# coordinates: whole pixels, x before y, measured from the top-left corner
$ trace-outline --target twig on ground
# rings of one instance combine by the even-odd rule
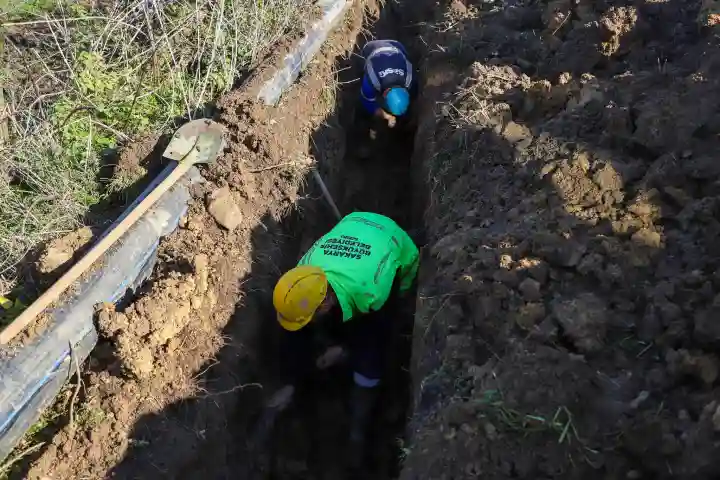
[[[75,373],[77,378],[77,382],[72,395],[70,399],[69,410],[69,428],[71,432],[74,431],[74,408],[80,388],[81,384],[81,378],[79,365],[73,348],[70,343],[71,367],[74,362],[75,368]],[[73,371],[70,369],[69,373]],[[72,434],[70,437],[72,438]]]
[[[212,393],[207,390],[203,388],[199,388],[199,391],[206,393],[198,398],[209,398],[222,395],[233,393],[239,390],[243,390],[248,387],[256,387],[261,389],[264,388],[262,384],[258,383],[250,383],[246,384],[238,385],[227,390],[216,392],[212,392]]]
[[[59,18],[55,19],[51,18],[47,18],[38,20],[15,22],[7,22],[0,24],[0,27],[21,26],[39,25],[43,24],[62,23],[83,21],[102,20],[117,22],[117,19],[112,19],[106,16],[87,16],[85,17],[77,17]],[[132,28],[138,28],[130,24],[123,24]]]
[[[10,472],[12,466],[23,458],[35,452],[44,446],[46,442],[40,442],[27,448],[15,455],[5,462],[0,465],[0,475],[4,475]]]
[[[258,169],[252,170],[248,170],[249,173],[259,173],[278,168],[289,166],[297,165],[297,162],[285,162]]]
[[[554,36],[559,30],[567,21],[570,17],[571,16],[570,11],[569,11],[565,13],[565,17],[558,27],[553,31],[551,35]]]

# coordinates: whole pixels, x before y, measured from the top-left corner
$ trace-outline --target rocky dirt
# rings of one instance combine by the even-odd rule
[[[426,30],[425,44],[439,46],[425,58],[425,98],[415,161],[421,187],[426,184],[425,224],[428,243],[416,314],[413,370],[415,405],[403,478],[600,478],[605,479],[718,478],[720,443],[718,403],[718,305],[720,252],[717,248],[718,222],[718,83],[716,76],[720,50],[707,4],[687,1],[595,2],[557,0],[550,2],[451,2],[436,18],[438,28]]]

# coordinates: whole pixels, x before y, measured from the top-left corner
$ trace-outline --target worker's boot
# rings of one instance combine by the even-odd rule
[[[366,388],[355,385],[352,391],[350,401],[350,425],[348,457],[347,456],[348,467],[354,470],[361,468],[365,462],[368,428],[371,423],[371,419],[376,400],[378,396],[378,388]]]

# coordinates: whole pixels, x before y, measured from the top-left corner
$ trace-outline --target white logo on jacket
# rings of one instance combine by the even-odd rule
[[[394,74],[404,77],[405,75],[405,71],[401,69],[393,68],[389,68],[378,72],[378,77],[383,78],[387,76],[387,75]]]

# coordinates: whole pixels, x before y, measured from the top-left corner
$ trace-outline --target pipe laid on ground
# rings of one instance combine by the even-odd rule
[[[352,0],[318,0],[317,4],[321,7],[323,14],[322,18],[316,21],[300,42],[283,60],[284,66],[277,71],[270,80],[265,83],[258,94],[258,99],[262,100],[266,105],[276,105],[279,101],[281,96],[294,82],[298,77],[301,71],[307,66],[326,40],[330,32],[342,19],[346,11],[352,5]]]
[[[51,404],[62,386],[76,371],[77,366],[85,360],[97,341],[97,335],[93,323],[95,306],[100,303],[115,303],[129,291],[135,291],[152,271],[160,238],[172,232],[186,211],[190,198],[189,185],[201,180],[199,172],[194,167],[186,177],[160,199],[152,210],[141,218],[101,260],[101,266],[85,280],[79,283],[75,293],[51,313],[52,317],[46,330],[24,346],[14,348],[5,346],[0,351],[0,461],[8,455],[30,426],[36,422],[45,408]],[[171,163],[143,193],[140,198],[144,198],[174,168]]]

